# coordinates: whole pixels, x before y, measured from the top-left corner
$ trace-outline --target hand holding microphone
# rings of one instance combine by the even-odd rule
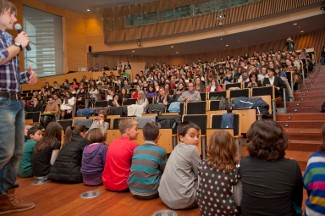
[[[22,26],[18,23],[17,22],[14,26],[15,29],[17,30],[18,34],[16,38],[15,37],[15,42],[18,46],[19,45],[23,48],[25,47],[27,51],[30,51],[31,49],[30,44],[29,46],[30,41],[28,36],[27,33],[22,30]]]

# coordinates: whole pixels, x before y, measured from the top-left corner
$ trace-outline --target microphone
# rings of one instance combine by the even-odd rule
[[[17,22],[14,26],[14,28],[18,31],[16,32],[20,33],[24,30],[22,30],[22,26],[18,23]],[[25,47],[27,51],[31,51],[31,48],[29,44]]]

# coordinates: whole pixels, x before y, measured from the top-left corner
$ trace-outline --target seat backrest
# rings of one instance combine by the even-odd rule
[[[275,92],[273,84],[272,86],[267,86],[252,88],[251,91],[251,96],[253,97],[257,96],[270,95],[272,100],[273,99],[275,98]]]
[[[57,121],[62,127],[65,132],[66,128],[70,126],[71,128],[73,120],[72,119],[68,119],[66,120],[57,120]]]
[[[100,100],[102,101],[96,101],[94,106],[97,107],[107,107],[108,103],[108,101],[104,100]]]
[[[234,87],[242,88],[242,83],[230,83],[226,84],[223,85],[225,85],[224,88],[225,90],[229,90],[227,89]]]
[[[42,113],[38,112],[25,112],[25,119],[32,119],[33,121],[33,123],[40,123],[40,114]]]
[[[200,101],[198,102],[190,102],[186,104],[186,114],[205,114],[206,112],[206,101]]]
[[[137,99],[135,98],[128,98],[128,99],[124,101],[123,105],[130,105],[135,104]]]
[[[201,135],[206,135],[207,125],[207,115],[205,114],[191,114],[189,115],[184,115],[183,117],[183,121],[189,121],[193,122],[199,126],[201,130]]]
[[[250,97],[250,89],[248,88],[244,88],[246,89],[230,90],[229,91],[229,96],[230,98],[241,97]]]
[[[227,96],[227,92],[225,91],[218,91],[216,92],[211,92],[209,93],[209,97],[208,97],[210,101],[212,97],[219,97],[217,96],[226,98]]]
[[[212,114],[211,117],[211,128],[216,129],[221,129],[222,117],[223,116],[219,114],[219,115]],[[233,124],[234,134],[235,136],[240,135],[240,119],[238,114],[234,114]]]

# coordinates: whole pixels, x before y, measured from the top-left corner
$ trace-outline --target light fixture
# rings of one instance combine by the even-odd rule
[[[298,23],[294,22],[296,23],[293,23],[294,26],[298,25]]]
[[[88,12],[90,12],[90,9],[85,10]]]
[[[170,48],[174,48],[173,44],[172,46],[171,44]]]
[[[176,50],[176,54],[179,54],[178,50],[177,52]]]
[[[135,53],[135,50],[132,50],[132,53]]]
[[[227,47],[230,45],[226,44],[226,48]]]
[[[225,14],[221,14],[217,15],[218,20],[219,19],[222,19],[226,17]]]
[[[136,43],[137,46],[140,47],[141,47],[142,43],[141,45],[141,40],[139,38]]]
[[[301,29],[300,33],[304,33],[303,29],[302,31]]]

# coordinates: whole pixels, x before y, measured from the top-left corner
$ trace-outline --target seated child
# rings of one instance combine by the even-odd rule
[[[104,171],[102,177],[103,183],[106,189],[114,191],[128,191],[127,178],[128,180],[131,164],[134,149],[139,145],[131,140],[137,140],[138,130],[138,122],[133,119],[126,119],[119,122],[119,130],[121,134],[121,137],[116,139],[111,142],[107,151],[106,160]]]
[[[32,155],[34,148],[36,144],[42,137],[42,132],[40,128],[40,127],[35,126],[30,128],[29,128],[27,132],[27,139],[24,145],[24,151],[19,163],[18,172],[18,176],[24,178],[31,177],[33,176],[32,163]]]
[[[134,150],[134,154],[132,158],[132,163],[129,177],[127,182],[131,193],[136,197],[140,199],[150,199],[158,197],[158,188],[161,175],[164,169],[167,158],[165,149],[157,145],[159,138],[159,127],[154,123],[146,123],[143,128],[143,135],[145,139],[145,143],[139,146]]]
[[[48,178],[50,180],[62,182],[73,183],[79,183],[83,182],[82,175],[80,171],[81,165],[82,155],[84,147],[88,144],[88,140],[85,139],[86,128],[84,125],[80,125],[76,124],[77,125],[67,127],[65,132],[64,143],[63,147],[60,151],[58,156],[50,171]]]
[[[304,215],[308,216],[317,215],[325,215],[325,205],[324,201],[325,195],[325,187],[324,189],[325,181],[325,124],[323,124],[322,129],[322,143],[319,147],[319,150],[311,155],[308,161],[306,169],[303,177],[304,183],[304,188],[306,189],[308,196],[305,203],[306,205],[306,209]]]
[[[102,129],[98,128],[95,128],[88,131],[87,136],[88,142],[89,140],[89,144],[84,148],[82,157],[81,172],[83,177],[83,181],[85,185],[102,185],[102,171],[103,173],[105,163],[107,150],[107,146],[104,142],[106,138],[106,131],[104,134]]]
[[[201,159],[198,152],[197,146],[199,143],[199,134],[200,130],[199,126],[192,122],[185,121],[178,126],[177,131],[179,138],[180,143],[176,145],[171,154],[167,162],[166,167],[162,176],[158,190],[161,199],[169,208],[176,209],[184,209],[194,207],[196,206],[196,193],[198,176],[198,172],[197,167]]]
[[[207,147],[207,156],[206,160],[200,162],[198,166],[198,178],[197,201],[198,205],[200,208],[201,215],[239,215],[236,203],[235,203],[232,190],[234,185],[238,183],[238,170],[236,165],[239,161],[239,157],[236,144],[232,136],[226,131],[222,131],[218,132],[215,132],[212,136]]]
[[[46,127],[44,135],[41,140],[37,142],[35,146],[32,158],[32,163],[33,173],[34,177],[36,177],[43,180],[47,180],[47,176],[59,153],[59,152],[61,145],[62,128],[60,124],[57,122],[50,122]]]

